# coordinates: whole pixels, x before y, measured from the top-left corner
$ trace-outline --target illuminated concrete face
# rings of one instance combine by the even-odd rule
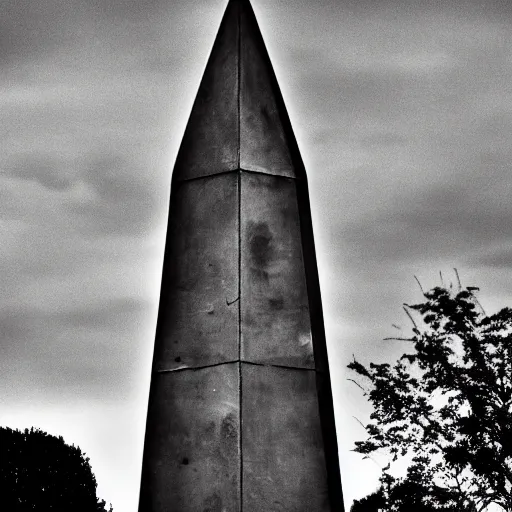
[[[224,17],[185,132],[174,170],[145,443],[140,502],[140,512],[343,511],[328,364],[305,171],[272,67],[248,0],[231,0]]]

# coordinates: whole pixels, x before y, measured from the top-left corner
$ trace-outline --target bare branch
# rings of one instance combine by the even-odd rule
[[[367,431],[367,428],[357,417],[353,416],[352,417]]]
[[[414,328],[418,329],[417,325],[415,321],[410,313],[407,308],[407,307],[411,307],[406,304],[404,304],[404,308],[403,308],[409,318],[414,326]]]
[[[414,274],[414,279],[415,279],[419,286],[423,296],[426,296],[423,288],[418,278]]]
[[[382,469],[382,465],[378,464],[370,455],[365,455],[362,460],[368,459],[375,463],[382,471],[383,467]],[[356,450],[352,450],[350,451],[354,451]]]
[[[473,298],[475,302],[479,307],[483,315],[486,315],[486,313],[484,309],[479,301],[473,293]]]
[[[362,390],[363,390],[365,394],[364,396],[366,396],[367,392],[367,390],[365,389],[358,383],[353,379],[348,378],[347,380],[352,382]]]
[[[454,268],[454,271],[456,275],[458,284],[458,291],[460,292],[462,288],[459,274],[457,268]]]

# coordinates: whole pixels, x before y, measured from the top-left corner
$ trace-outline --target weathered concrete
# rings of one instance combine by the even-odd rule
[[[307,291],[302,253],[302,246],[295,180],[268,175],[241,172],[241,258],[242,360],[314,369],[314,361]]]
[[[240,429],[239,400],[239,362],[194,370],[161,373],[153,376],[151,392],[145,443],[140,506],[139,511],[163,512],[178,511],[189,512],[238,511],[240,507],[239,433]]]
[[[239,120],[238,109],[239,83],[238,79],[239,57],[239,7],[236,1],[230,3],[225,13],[196,98],[177,158],[173,174],[174,180],[185,180],[238,169],[239,164]]]
[[[250,3],[245,0],[232,0],[228,5],[198,91],[175,165],[173,179],[181,181],[235,170],[239,168],[269,174],[295,178],[305,178],[305,172],[276,78]]]
[[[140,506],[140,512],[274,512],[306,512],[343,511],[334,417],[306,175],[280,91],[249,0],[230,0],[207,66],[180,149],[174,171],[146,431]]]
[[[241,65],[240,88],[240,167],[244,169],[282,176],[296,177],[288,142],[289,135],[286,130],[285,126],[287,119],[281,115],[286,111],[280,107],[281,94],[258,27],[254,20],[254,14],[249,2],[241,2],[241,14],[240,18],[241,30],[240,61]]]
[[[278,511],[310,512],[330,511],[324,450],[316,388],[315,372],[264,366],[242,364],[242,397],[243,503],[243,512]]]
[[[155,347],[154,370],[161,370],[209,365],[238,359],[239,316],[237,300],[239,284],[238,273],[238,179],[235,173],[184,182],[173,188],[169,218],[168,235],[165,258],[164,272],[161,289],[160,310],[156,337],[158,341]]]

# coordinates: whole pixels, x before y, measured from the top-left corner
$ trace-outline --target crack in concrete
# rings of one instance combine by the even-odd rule
[[[285,365],[281,365],[272,363],[262,363],[249,361],[240,359],[235,360],[230,360],[216,363],[206,364],[208,365],[193,366],[183,365],[176,368],[154,370],[153,373],[159,374],[180,372],[187,370],[199,370],[230,364],[245,364],[254,366],[267,367],[279,368],[297,371],[311,371],[322,375],[324,372],[314,368]]]

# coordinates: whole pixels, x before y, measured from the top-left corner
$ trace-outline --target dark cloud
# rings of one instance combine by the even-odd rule
[[[151,18],[154,13],[163,11],[165,7],[168,7],[168,3],[164,0],[86,0],[86,3],[100,16],[109,16],[115,19],[124,22],[133,19],[137,20]],[[174,3],[175,10],[182,10],[185,4],[182,0]],[[167,13],[170,11],[166,9]]]
[[[402,146],[406,145],[408,142],[407,138],[398,134],[391,132],[387,132],[383,132],[373,133],[360,137],[357,142],[363,146],[369,147],[382,146],[393,146],[397,145]]]
[[[53,51],[57,51],[68,44],[76,38],[73,25],[80,19],[82,11],[80,7],[80,2],[57,0],[32,1],[28,0],[23,0],[15,2],[3,2],[0,20],[0,46],[2,50],[0,58],[0,64],[14,63],[19,59],[38,56]]]
[[[79,404],[111,400],[122,402],[139,385],[138,416],[144,417],[148,380],[171,167],[226,1],[170,2],[159,0],[23,0],[4,3],[0,20],[0,228],[3,234],[0,249],[0,376],[11,402],[61,400],[64,395]],[[400,304],[419,299],[413,276],[418,275],[425,287],[455,266],[472,284],[486,288],[494,305],[510,296],[510,194],[512,62],[510,58],[510,7],[499,1],[463,2],[332,0],[281,2],[252,0],[277,73],[308,170],[325,309],[332,369],[339,386],[344,386],[344,367],[354,352],[367,360],[391,358],[404,348],[380,341],[394,332],[391,323],[405,323]],[[130,509],[135,501],[119,476],[115,507]],[[353,412],[349,398],[356,396],[344,389],[333,392],[343,398],[337,419],[341,425]],[[350,450],[353,434],[349,425],[339,438],[344,450]],[[349,497],[356,484],[349,478],[362,472],[343,467]]]
[[[89,162],[81,177],[84,183],[90,187],[92,193],[89,198],[83,201],[70,201],[65,206],[65,210],[77,216],[77,227],[85,233],[93,233],[117,235],[132,234],[145,236],[154,224],[155,215],[162,213],[161,206],[165,196],[156,192],[154,183],[150,182],[145,175],[145,169],[128,169],[133,163],[119,157],[95,159]]]
[[[11,164],[7,163],[7,168],[3,175],[25,180],[34,181],[47,188],[61,191],[69,188],[72,183],[72,174],[70,173],[69,164],[58,160],[53,155],[35,154],[30,154],[26,155],[21,155]]]
[[[39,225],[47,231],[48,225],[55,227],[55,243],[59,239],[66,240],[66,233],[70,230],[88,236],[94,234],[123,236],[129,234],[145,237],[153,228],[156,220],[163,220],[167,190],[150,180],[146,169],[141,163],[114,155],[104,154],[67,162],[36,156],[27,157],[23,155],[16,161],[8,166],[4,176],[8,178],[37,184],[43,188],[24,187],[17,183],[6,183],[3,192],[4,201],[0,209],[0,219],[29,219],[33,226]]]
[[[473,259],[472,263],[478,265],[482,265],[487,267],[505,269],[510,269],[512,266],[512,249],[508,248],[501,248],[493,252]]]
[[[482,196],[478,187],[456,187],[448,185],[441,185],[433,188],[422,190],[413,195],[402,195],[395,193],[391,200],[374,214],[343,225],[339,234],[339,239],[343,244],[340,248],[340,257],[349,264],[358,265],[360,261],[373,264],[400,265],[406,262],[419,262],[434,258],[444,257],[450,259],[467,260],[484,246],[495,244],[512,239],[512,229],[510,222],[512,211],[505,199],[507,192],[499,189],[499,184],[494,190],[494,204],[486,195]]]
[[[16,336],[22,333],[29,334],[41,330],[43,336],[47,337],[46,331],[49,327],[52,330],[74,328],[78,329],[89,328],[105,330],[112,329],[118,329],[128,321],[137,323],[137,317],[147,311],[150,306],[145,300],[131,297],[115,298],[109,301],[99,299],[94,303],[84,304],[80,307],[71,308],[63,306],[61,310],[36,308],[21,303],[2,308],[0,321],[4,338]],[[5,348],[7,344],[2,344]],[[11,345],[11,348],[17,349]],[[7,333],[11,333],[8,337]]]
[[[140,342],[134,334],[134,327],[143,324],[151,306],[143,300],[127,297],[105,302],[99,301],[73,309],[52,310],[36,309],[21,304],[2,309],[0,313],[0,327],[2,334],[0,341],[1,364],[4,382],[16,380],[27,389],[37,386],[52,392],[57,389],[66,394],[80,388],[83,393],[107,394],[128,392],[118,389],[119,385],[131,387],[129,369],[134,366],[129,354],[139,353]],[[132,333],[128,339],[124,339],[123,333]]]
[[[106,304],[99,304],[67,312],[62,312],[52,315],[52,320],[63,323],[65,325],[78,328],[103,328],[107,327],[115,329],[127,321],[136,321],[137,317],[147,311],[149,304],[145,301],[134,298],[116,298]]]

